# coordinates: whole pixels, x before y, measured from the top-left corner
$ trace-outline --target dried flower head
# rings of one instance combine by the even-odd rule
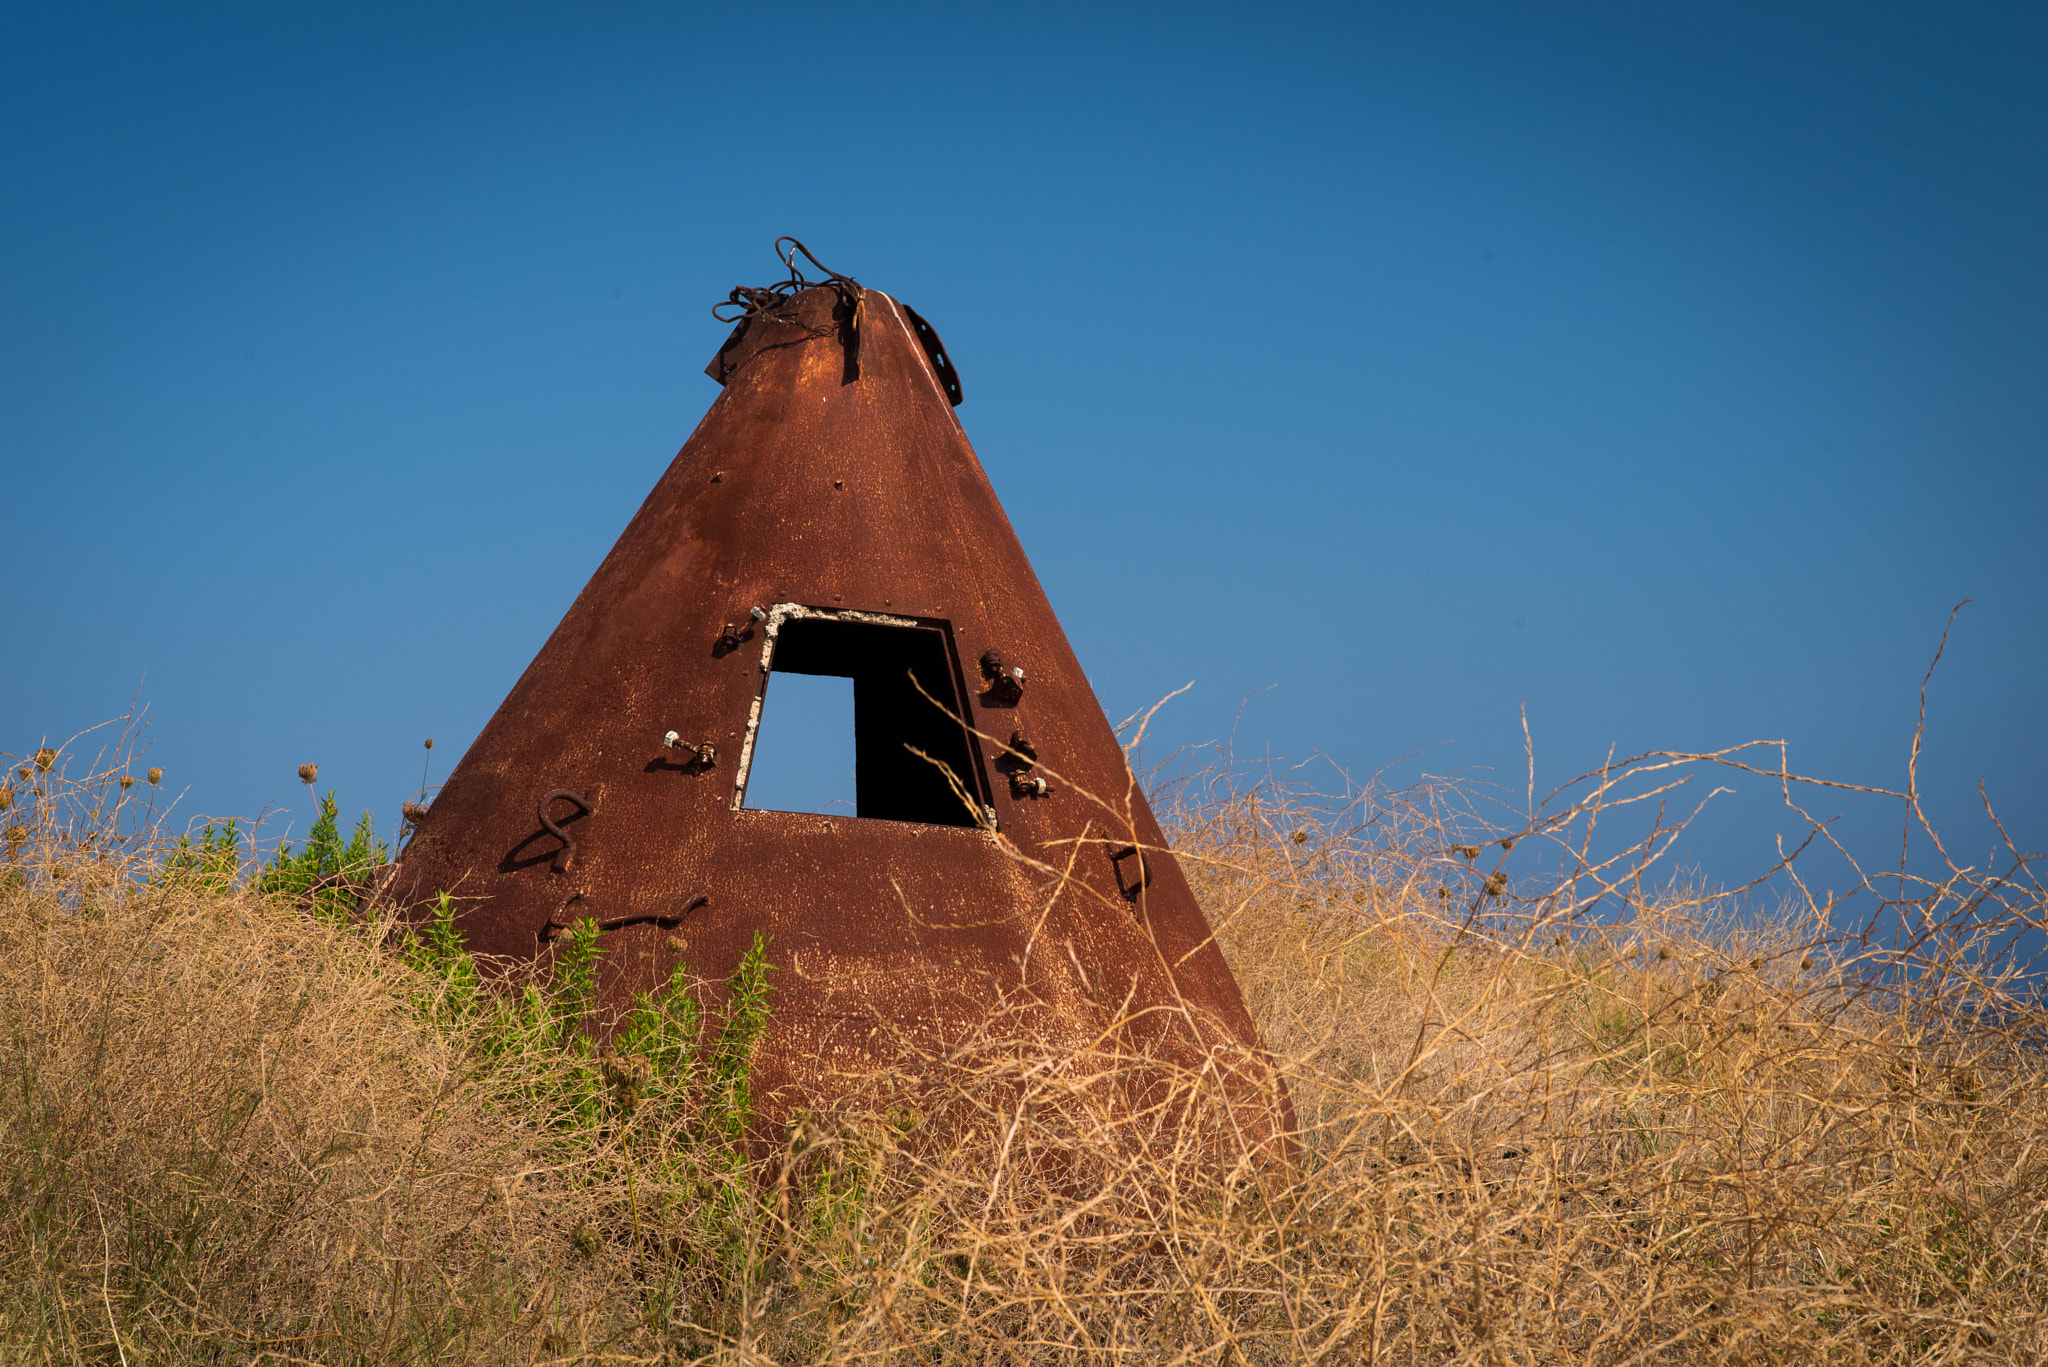
[[[1800,967],[1803,969],[1811,969],[1813,966],[1813,959],[1809,956],[1801,958]]]
[[[125,791],[133,787],[135,780],[133,775],[125,773],[120,776],[118,781],[121,788]]]
[[[16,771],[19,778],[26,783],[31,777],[31,769],[26,766],[22,766]]]
[[[11,807],[13,800],[13,793],[11,789],[0,789],[0,811],[4,811]]]
[[[1667,961],[1672,958],[1672,952],[1668,946],[1662,946],[1658,949],[1657,958],[1661,961]]]
[[[1303,829],[1294,832],[1292,837],[1293,843],[1298,844],[1304,843],[1309,839],[1309,834],[1307,830]]]
[[[27,829],[20,825],[14,825],[7,828],[6,837],[10,846],[17,848],[26,842],[29,837]]]
[[[432,738],[426,738],[424,742],[424,748],[430,751],[434,748],[434,742]]]
[[[159,767],[151,767],[146,774],[147,781],[153,786],[159,785],[162,780],[164,771]]]
[[[420,824],[428,814],[428,806],[414,802],[405,802],[401,808],[401,814],[405,820],[416,825]]]
[[[34,756],[35,767],[40,771],[47,772],[53,767],[58,753],[53,749],[45,747],[37,750]]]
[[[318,780],[318,765],[313,763],[306,763],[298,766],[297,773],[300,781],[310,787]]]

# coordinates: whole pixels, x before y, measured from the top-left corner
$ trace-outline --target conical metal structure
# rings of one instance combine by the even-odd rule
[[[772,1109],[831,1092],[833,1078],[879,1061],[876,1038],[910,1035],[940,1045],[1008,1002],[1053,1044],[1105,1038],[1189,1062],[1217,1047],[1249,1057],[1258,1044],[1237,986],[954,411],[959,385],[932,329],[895,299],[839,280],[756,299],[710,370],[726,387],[423,816],[387,888],[416,913],[445,890],[474,951],[524,960],[553,953],[563,927],[585,916],[603,925],[600,993],[614,1007],[664,982],[679,959],[711,985],[725,981],[759,932],[774,964],[771,1020],[754,1061],[754,1095]],[[788,671],[854,678],[859,815],[818,815],[749,808],[745,790],[765,697]]]

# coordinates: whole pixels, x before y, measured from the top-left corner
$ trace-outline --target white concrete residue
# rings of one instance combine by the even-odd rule
[[[815,608],[792,602],[774,604],[759,624],[763,637],[759,666],[761,681],[751,705],[736,771],[732,810],[741,811],[765,699],[765,689],[780,628],[787,620],[824,619],[897,627],[917,627],[921,624],[914,619],[864,611]]]

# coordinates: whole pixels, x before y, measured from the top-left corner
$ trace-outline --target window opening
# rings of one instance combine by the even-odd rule
[[[772,646],[749,770],[740,777],[743,805],[750,809],[821,810],[808,796],[831,782],[802,788],[801,807],[786,806],[792,789],[781,776],[792,750],[810,750],[788,766],[827,775],[846,751],[846,712],[817,681],[851,681],[852,814],[859,817],[969,827],[978,823],[941,770],[911,748],[944,764],[978,805],[986,801],[969,734],[960,723],[958,672],[946,634],[938,627],[857,620],[799,608],[786,618],[779,608],[769,621]],[[844,804],[821,809],[846,814]],[[757,790],[757,773],[768,786]]]
[[[747,781],[746,807],[850,816],[856,815],[855,682],[849,677],[779,672],[769,679]]]

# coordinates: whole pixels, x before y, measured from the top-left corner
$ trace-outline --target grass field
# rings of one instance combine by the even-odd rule
[[[354,920],[315,875],[348,855],[332,830],[298,851],[295,884],[217,831],[179,845],[160,831],[150,785],[119,752],[71,779],[72,747],[10,768],[0,915],[0,1361],[57,1363],[688,1363],[2040,1363],[2048,1354],[2048,1078],[2041,1007],[2012,975],[2011,937],[2048,919],[2048,900],[2016,850],[2004,868],[1860,882],[1865,920],[1794,878],[1768,902],[1641,879],[1667,826],[1596,858],[1588,826],[1612,830],[1682,767],[1752,762],[1752,750],[1614,765],[1506,827],[1479,821],[1451,788],[1313,796],[1281,781],[1202,774],[1156,793],[1290,1095],[1301,1128],[1291,1161],[1240,1144],[1210,1080],[1186,1074],[1135,1107],[1111,1083],[1133,1060],[1048,1053],[1000,1026],[922,1066],[953,1081],[941,1116],[903,1107],[876,1085],[750,1148],[747,1051],[773,1023],[773,944],[705,1004],[682,977],[601,1051],[588,1035],[590,935],[571,940],[551,977],[493,992],[445,925],[408,937]],[[1506,858],[1523,841],[1563,853],[1540,878]]]

